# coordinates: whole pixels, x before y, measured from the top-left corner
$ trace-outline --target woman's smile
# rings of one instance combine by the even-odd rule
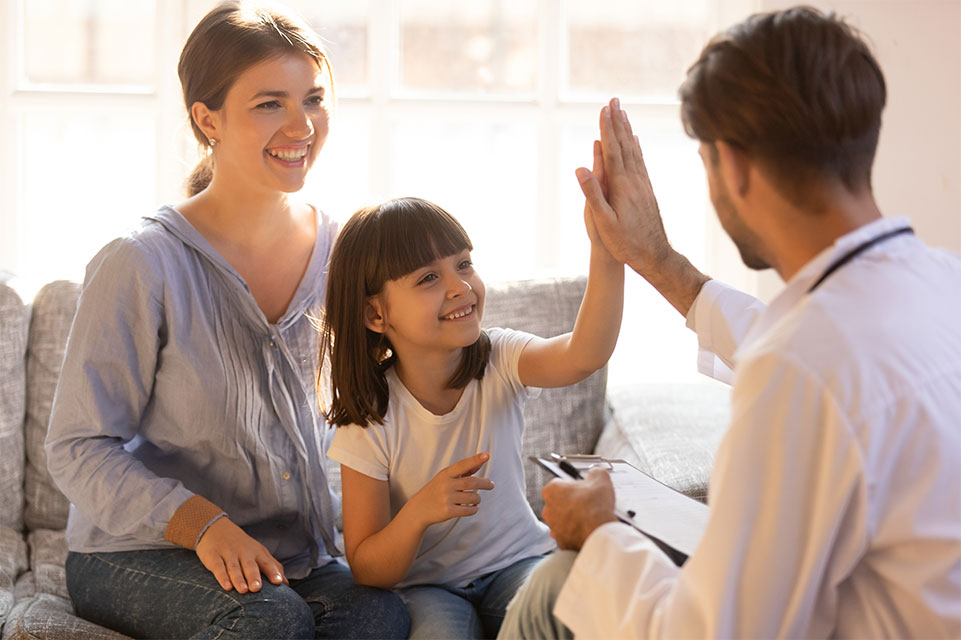
[[[304,166],[311,147],[310,143],[305,145],[271,148],[266,150],[266,154],[273,160],[279,162],[281,165],[294,168]]]

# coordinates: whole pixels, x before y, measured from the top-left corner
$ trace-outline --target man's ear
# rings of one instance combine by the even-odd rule
[[[219,113],[209,109],[205,103],[198,101],[193,103],[190,109],[190,113],[193,121],[208,139],[220,139],[219,130],[220,120]]]
[[[365,325],[368,329],[377,333],[384,333],[386,329],[386,321],[382,302],[377,296],[370,296],[365,302],[365,312],[364,310]]]
[[[751,159],[744,150],[718,139],[714,144],[717,150],[718,158],[718,170],[729,194],[735,194],[740,198],[745,197],[750,187]]]

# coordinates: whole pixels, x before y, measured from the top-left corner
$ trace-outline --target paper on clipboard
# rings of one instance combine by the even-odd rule
[[[567,456],[568,461],[584,474],[594,466],[608,469],[615,491],[617,514],[643,532],[659,539],[686,555],[693,553],[707,524],[709,510],[707,506],[661,483],[623,460],[608,460],[593,456]],[[539,457],[531,457],[539,464],[558,477],[569,477],[555,461]],[[630,513],[634,514],[625,518]]]

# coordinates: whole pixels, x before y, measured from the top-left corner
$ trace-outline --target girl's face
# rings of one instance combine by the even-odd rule
[[[215,179],[246,188],[257,186],[276,191],[295,192],[303,187],[307,175],[328,135],[330,114],[326,103],[327,77],[315,60],[304,54],[292,53],[256,64],[240,75],[229,90],[222,108],[211,114],[216,130],[213,135],[218,141],[215,151]]]
[[[439,259],[405,276],[387,282],[379,295],[371,297],[367,324],[368,328],[385,334],[400,357],[404,354],[428,351],[453,351],[469,346],[478,340],[485,296],[484,284],[472,265],[469,251],[465,250],[456,254]]]

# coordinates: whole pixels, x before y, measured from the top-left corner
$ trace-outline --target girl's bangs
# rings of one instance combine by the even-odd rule
[[[472,243],[461,225],[448,213],[436,205],[419,199],[408,198],[389,202],[382,206],[375,215],[379,218],[379,250],[373,255],[376,262],[372,271],[373,278],[368,283],[368,296],[379,292],[385,282],[398,279],[436,260],[467,250],[473,250]]]

